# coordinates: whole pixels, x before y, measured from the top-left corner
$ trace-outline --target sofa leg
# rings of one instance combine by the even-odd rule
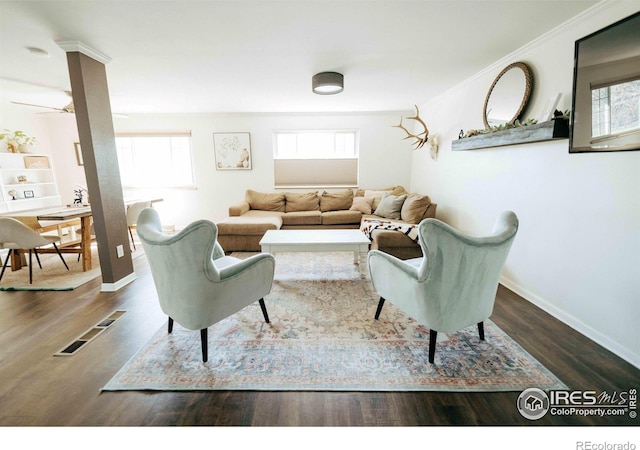
[[[483,322],[480,322],[477,324],[478,328],[479,336],[480,340],[484,341],[485,340],[484,327]]]
[[[173,329],[174,320],[170,317],[168,319],[168,333],[171,334]]]
[[[266,323],[270,323],[265,303],[263,298],[262,297],[259,301],[260,306]]]
[[[433,330],[430,330],[429,343],[429,362],[433,364],[434,362],[435,353],[437,338],[437,331]]]
[[[200,330],[201,338],[202,354],[203,362],[207,362],[208,358],[208,330],[209,329],[205,328]]]
[[[379,302],[375,315],[375,320],[378,320],[382,309],[385,302],[385,299],[382,297],[381,296]]]

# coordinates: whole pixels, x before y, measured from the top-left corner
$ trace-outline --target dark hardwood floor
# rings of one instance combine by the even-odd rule
[[[73,291],[59,292],[0,292],[0,426],[146,426],[186,425],[283,426],[395,426],[450,425],[638,425],[638,419],[615,417],[546,416],[536,422],[523,418],[516,409],[517,392],[495,393],[407,392],[390,393],[378,392],[106,392],[99,391],[134,353],[142,347],[160,327],[166,326],[166,319],[159,309],[146,259],[142,256],[134,261],[138,279],[116,293],[100,293],[100,278]],[[640,387],[640,370],[609,352],[505,288],[501,286],[492,320],[572,389],[618,392]],[[66,357],[51,356],[117,309],[128,311],[116,323],[74,356]]]

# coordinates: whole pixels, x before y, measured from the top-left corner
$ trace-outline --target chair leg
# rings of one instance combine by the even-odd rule
[[[429,343],[429,362],[433,364],[434,362],[435,353],[437,338],[437,331],[433,330],[430,330]]]
[[[133,247],[134,250],[136,250],[135,242],[133,236],[132,232],[132,228],[130,227],[128,227],[129,232],[131,240]]]
[[[270,322],[265,304],[264,300],[262,297],[259,301],[260,306],[266,323],[270,323]]]
[[[5,271],[9,260],[12,253],[12,249],[9,249],[7,255],[7,256],[4,262],[2,270],[0,274],[0,280],[1,280]]]
[[[32,284],[32,249],[29,249],[29,283]]]
[[[205,328],[200,330],[201,336],[202,354],[203,362],[207,362],[208,358],[208,330],[209,329]]]
[[[59,249],[55,243],[53,243],[53,245],[56,251],[63,263],[67,270],[69,270],[69,268],[61,253]]]
[[[382,297],[381,296],[379,302],[375,315],[375,320],[378,320],[382,309],[385,302],[385,299]]]
[[[168,319],[168,333],[171,334],[173,329],[174,320],[170,317]]]
[[[36,259],[38,263],[40,269],[42,269],[41,260],[40,262],[39,255],[36,248],[34,248],[33,251],[35,253]]]
[[[477,325],[478,327],[479,336],[480,340],[485,341],[484,328],[483,322],[479,322]]]

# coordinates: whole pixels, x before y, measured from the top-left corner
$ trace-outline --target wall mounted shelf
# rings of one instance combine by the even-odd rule
[[[540,123],[533,125],[529,125],[460,139],[452,141],[452,151],[480,149],[503,146],[523,144],[561,139],[567,139],[569,136],[569,128],[568,119],[558,119]]]

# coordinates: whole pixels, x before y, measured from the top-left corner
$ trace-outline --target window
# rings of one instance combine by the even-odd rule
[[[116,144],[121,179],[123,187],[138,188],[181,188],[194,186],[191,151],[191,138],[190,133],[172,133],[170,134],[140,134],[120,135],[116,136]]]
[[[636,130],[640,130],[640,79],[631,81],[594,88],[592,90],[592,137],[595,138],[612,136]]]
[[[357,131],[298,131],[296,132],[275,132],[275,148],[274,157],[280,159],[318,159],[341,158],[353,158],[357,157]]]
[[[358,132],[353,130],[343,130],[337,131],[327,130],[315,131],[280,131],[274,132],[274,167],[275,183],[276,187],[356,187],[358,183]]]

